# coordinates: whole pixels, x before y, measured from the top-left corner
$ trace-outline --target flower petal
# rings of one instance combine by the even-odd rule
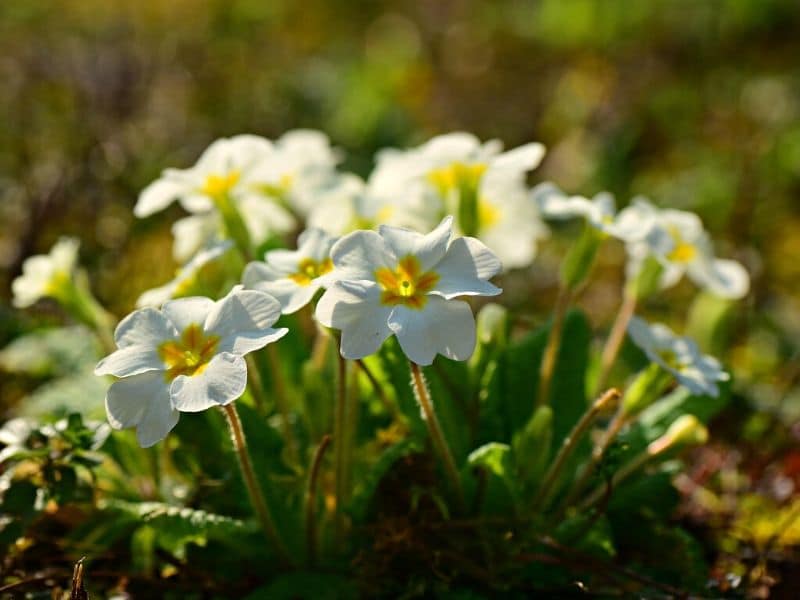
[[[114,335],[115,340],[119,348],[137,345],[149,346],[154,348],[164,341],[175,337],[179,334],[174,327],[160,311],[154,308],[144,308],[135,311],[127,316],[117,325]]]
[[[267,293],[277,299],[281,306],[281,311],[285,314],[292,314],[310,302],[321,286],[318,282],[321,278],[317,278],[307,285],[300,285],[290,279],[286,278],[275,281],[263,281],[251,286],[253,289]]]
[[[167,177],[163,177],[148,185],[140,194],[133,211],[135,216],[142,218],[149,216],[166,208],[174,201],[181,196],[189,192],[184,182],[178,181]]]
[[[431,293],[440,295],[446,299],[462,295],[479,295],[492,296],[500,294],[502,290],[485,280],[497,274],[503,269],[499,260],[493,252],[477,239],[469,237],[463,237],[455,240],[451,243],[444,257],[436,266],[436,271],[440,278],[434,287]]]
[[[448,300],[435,296],[428,296],[428,302],[422,311],[400,305],[395,307],[389,318],[389,326],[396,335],[401,347],[408,358],[419,365],[430,365],[437,353],[454,360],[466,360],[472,355],[476,342],[475,321],[470,308],[466,302],[455,300]]]
[[[173,325],[179,333],[184,331],[190,324],[202,325],[211,311],[214,307],[215,303],[207,297],[188,297],[169,301],[162,306],[161,310],[164,315]]]
[[[453,216],[446,216],[434,230],[427,234],[421,234],[411,230],[383,225],[379,226],[379,232],[386,242],[386,244],[399,260],[409,255],[417,257],[423,271],[428,271],[440,261],[447,250],[452,233]]]
[[[736,261],[721,259],[713,259],[690,267],[689,274],[698,284],[706,288],[714,294],[722,298],[731,299],[740,299],[748,293],[750,282],[749,274],[741,264]]]
[[[199,412],[214,406],[228,404],[241,396],[244,392],[247,382],[247,369],[244,357],[226,352],[214,356],[204,369],[191,376],[181,375],[175,378],[170,388],[170,396],[173,408],[183,412]]]
[[[112,353],[101,360],[94,369],[94,374],[99,376],[106,375],[113,375],[117,377],[128,377],[150,371],[164,371],[164,364],[158,355],[157,346],[134,345],[124,347]]]
[[[339,281],[328,288],[317,304],[316,317],[321,324],[341,330],[341,356],[350,359],[359,359],[376,352],[391,333],[388,324],[388,319],[393,307],[382,305],[380,301],[381,291],[378,285],[368,282]]]
[[[228,295],[214,304],[205,321],[204,330],[209,333],[213,333],[222,337],[239,335],[243,333],[262,332],[271,327],[280,318],[281,310],[279,302],[271,296],[263,292],[255,290],[246,290],[237,285]]]
[[[137,426],[136,436],[141,446],[148,447],[163,439],[178,421],[178,412],[172,408],[167,387],[161,372],[152,372],[121,379],[110,386],[105,401],[108,420],[112,427],[118,429]]]
[[[390,251],[384,239],[377,232],[360,230],[343,237],[331,248],[331,257],[337,272],[336,277],[340,279],[357,280],[374,280],[376,270],[383,267],[395,268],[397,259]]]

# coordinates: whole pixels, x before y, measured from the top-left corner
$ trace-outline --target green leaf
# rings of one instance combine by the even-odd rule
[[[513,463],[510,445],[495,442],[491,442],[476,449],[469,455],[467,462],[470,467],[483,469],[488,475],[489,479],[485,494],[483,512],[502,513],[514,508],[518,499],[518,488],[515,475],[515,467]]]
[[[93,366],[97,360],[97,349],[93,333],[83,326],[67,327],[37,331],[17,338],[0,351],[0,368],[10,372],[22,373],[35,377],[45,377],[73,372],[89,365]]]
[[[113,499],[108,499],[100,506],[105,510],[117,512],[122,516],[150,527],[156,532],[156,545],[166,550],[178,558],[185,558],[186,546],[191,543],[203,546],[211,539],[226,541],[231,544],[236,544],[239,537],[254,530],[254,526],[238,519],[184,507],[174,506],[158,502],[143,502],[139,503]]]
[[[95,376],[89,368],[52,380],[40,386],[23,401],[18,404],[18,415],[42,419],[50,418],[75,412],[88,417],[105,420],[105,411],[103,402],[109,383],[105,378]]]

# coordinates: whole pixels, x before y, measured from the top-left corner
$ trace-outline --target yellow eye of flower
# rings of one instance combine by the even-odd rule
[[[480,180],[487,168],[487,165],[482,163],[471,164],[467,164],[459,162],[454,162],[447,166],[430,171],[427,176],[428,181],[433,185],[441,196],[447,196],[448,192],[455,189],[465,188],[476,191]]]
[[[239,181],[241,174],[238,170],[234,170],[225,175],[212,174],[207,176],[203,186],[200,190],[201,193],[213,198],[218,198],[228,193]]]
[[[402,305],[419,310],[423,308],[427,301],[427,293],[431,291],[440,278],[438,274],[432,271],[423,273],[418,259],[413,256],[407,256],[400,260],[395,270],[387,268],[381,268],[375,271],[376,280],[383,290],[381,297],[381,303],[390,306]]]
[[[298,266],[298,270],[296,273],[289,275],[289,279],[302,286],[307,286],[315,279],[331,271],[333,267],[332,261],[329,257],[320,262],[308,258],[301,261]]]
[[[696,247],[692,244],[685,241],[677,228],[672,227],[669,231],[674,243],[674,247],[667,256],[668,260],[675,262],[680,262],[684,263],[689,262],[694,259],[697,253]]]
[[[491,227],[499,221],[501,214],[501,212],[499,208],[483,199],[479,199],[478,204],[478,221],[480,227]]]
[[[173,380],[180,375],[192,376],[201,373],[215,354],[220,338],[214,335],[205,335],[200,325],[190,324],[182,333],[180,339],[167,341],[158,346],[158,355],[167,367],[165,378],[168,382]]]

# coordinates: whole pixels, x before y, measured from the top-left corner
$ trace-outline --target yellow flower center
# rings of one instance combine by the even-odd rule
[[[299,263],[297,272],[287,276],[294,282],[302,286],[307,286],[315,279],[331,271],[333,267],[332,260],[327,258],[320,262],[310,258],[306,258]]]
[[[428,173],[427,178],[441,196],[446,197],[451,190],[468,189],[473,191],[477,191],[480,180],[487,168],[487,165],[482,163],[468,164],[460,162],[453,162],[450,165],[433,170]]]
[[[180,375],[192,376],[201,373],[215,354],[220,339],[217,335],[205,335],[200,325],[190,324],[182,333],[180,339],[166,341],[158,346],[158,355],[167,367],[165,378],[168,382],[173,380]]]
[[[212,174],[207,176],[203,185],[200,189],[200,192],[212,198],[218,198],[227,194],[239,181],[241,174],[238,170],[234,170],[225,175]]]
[[[684,240],[678,228],[672,227],[669,231],[674,243],[674,247],[667,256],[667,259],[673,262],[686,263],[695,258],[697,251],[696,247],[692,244]]]
[[[490,227],[494,225],[499,221],[501,214],[500,209],[484,199],[479,199],[478,204],[478,220],[480,228]]]
[[[375,279],[382,289],[381,303],[390,306],[402,305],[419,310],[423,308],[427,301],[427,293],[431,291],[440,278],[438,274],[432,271],[424,272],[418,259],[414,256],[409,255],[400,260],[395,270],[386,267],[375,270]]]

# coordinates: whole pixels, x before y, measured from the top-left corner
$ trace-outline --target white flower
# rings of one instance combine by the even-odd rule
[[[214,209],[214,199],[223,195],[237,196],[254,192],[254,186],[257,182],[254,176],[255,168],[272,150],[272,144],[266,139],[251,135],[239,135],[231,138],[223,138],[216,141],[207,148],[194,166],[188,169],[166,169],[160,178],[146,187],[141,193],[134,209],[134,214],[138,217],[145,217],[165,209],[177,199],[189,213],[204,213]]]
[[[420,212],[408,202],[415,197],[404,195],[379,197],[371,193],[361,178],[351,174],[343,174],[337,179],[337,183],[330,188],[320,191],[316,204],[309,214],[307,220],[308,227],[320,228],[335,236],[340,236],[361,229],[374,229],[383,224],[425,231],[428,227],[427,219],[420,217]]]
[[[661,288],[667,288],[678,282],[685,273],[700,287],[707,289],[714,294],[724,298],[737,299],[746,295],[749,289],[749,275],[741,264],[732,260],[717,259],[714,255],[712,243],[698,216],[690,212],[668,209],[659,210],[640,198],[637,203],[641,210],[650,211],[654,218],[654,223],[644,240],[633,245],[628,251],[632,258],[628,270],[628,277],[635,276],[643,260],[651,253],[665,267],[661,277]]]
[[[244,392],[247,380],[247,368],[243,356],[281,338],[288,330],[270,328],[280,316],[280,305],[274,298],[262,292],[242,289],[237,285],[227,296],[216,302],[204,297],[190,297],[166,302],[161,309],[145,308],[133,312],[120,323],[115,332],[117,350],[99,362],[95,369],[95,375],[111,375],[120,378],[110,386],[106,396],[106,409],[109,422],[115,429],[137,427],[137,438],[143,447],[151,446],[165,437],[178,421],[178,412],[198,412],[213,406],[229,404]]]
[[[146,291],[141,294],[136,303],[136,307],[145,307],[149,306],[158,307],[168,300],[182,295],[186,295],[186,291],[196,279],[203,268],[227,252],[233,245],[232,241],[228,240],[216,244],[199,252],[186,264],[180,268],[175,278],[166,284]]]
[[[51,249],[48,255],[38,255],[27,258],[22,265],[23,273],[12,282],[13,304],[19,308],[24,308],[32,305],[43,297],[62,297],[66,292],[66,288],[72,285],[77,263],[80,242],[77,238],[62,237]]]
[[[331,252],[336,280],[317,303],[316,316],[323,325],[341,330],[341,353],[344,358],[357,359],[376,352],[386,338],[394,333],[408,358],[419,365],[429,365],[438,353],[455,360],[467,360],[475,348],[475,323],[469,304],[453,298],[465,295],[497,295],[502,291],[487,281],[503,268],[496,256],[478,240],[468,237],[452,239],[452,217],[446,217],[434,231],[425,235],[400,228],[381,226],[378,233],[371,231],[358,231],[345,236],[334,245]]]
[[[674,375],[678,382],[695,394],[703,394],[716,397],[720,393],[716,382],[729,380],[729,374],[722,370],[720,363],[713,357],[702,354],[693,340],[677,336],[667,327],[661,324],[650,325],[641,318],[633,317],[628,326],[628,333],[635,344],[644,351],[649,359]]]
[[[252,262],[247,265],[242,276],[242,281],[246,287],[266,292],[277,298],[282,307],[282,311],[287,314],[295,312],[310,302],[318,290],[328,285],[331,280],[333,265],[330,255],[331,248],[337,239],[320,229],[311,228],[305,231],[298,237],[298,248],[294,251],[280,249],[267,252],[265,256],[265,262]]]
[[[333,149],[327,136],[321,132],[307,129],[297,129],[286,133],[274,143],[271,153],[258,164],[253,175],[263,192],[274,197],[290,208],[294,214],[306,217],[316,204],[320,191],[336,183],[335,166],[340,160],[339,153]]]
[[[568,196],[551,184],[543,184],[532,191],[543,217],[553,219],[584,218],[588,224],[603,233],[629,243],[644,239],[654,224],[653,212],[637,202],[617,213],[613,195],[606,192],[597,193],[591,200],[581,196]]]
[[[527,266],[534,258],[536,241],[547,231],[539,220],[537,208],[527,195],[525,180],[527,173],[538,166],[545,152],[541,144],[532,142],[501,154],[502,145],[496,140],[484,143],[468,133],[453,133],[436,137],[419,147],[407,151],[387,150],[378,154],[376,168],[369,180],[369,194],[377,198],[405,197],[407,210],[430,227],[447,214],[455,215],[455,227],[458,232],[478,237],[497,253],[506,268]]]

